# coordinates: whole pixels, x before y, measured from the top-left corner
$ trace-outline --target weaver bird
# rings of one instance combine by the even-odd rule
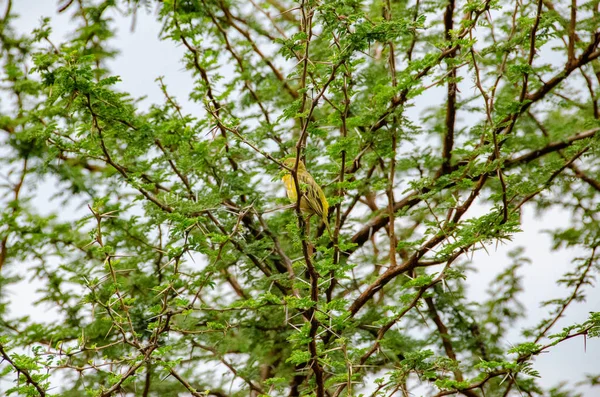
[[[302,212],[310,217],[315,214],[322,219],[330,235],[331,232],[328,220],[328,213],[329,205],[326,197],[321,188],[316,182],[312,176],[307,170],[303,162],[299,160],[297,174],[298,180],[302,194],[300,201],[300,208]],[[282,179],[286,189],[288,197],[293,204],[297,203],[298,196],[294,179],[291,173],[287,172]],[[295,168],[296,158],[288,158],[283,161],[283,164],[292,169]]]

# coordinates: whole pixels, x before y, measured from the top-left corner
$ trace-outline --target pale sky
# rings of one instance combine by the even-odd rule
[[[537,220],[531,207],[525,207],[523,214],[523,232],[514,236],[514,241],[498,248],[494,246],[488,247],[488,253],[481,251],[475,254],[474,263],[479,272],[469,277],[469,295],[475,300],[483,299],[490,280],[509,263],[506,253],[518,245],[525,246],[527,254],[534,262],[523,269],[525,292],[520,298],[527,309],[527,319],[515,325],[505,341],[507,347],[522,341],[519,330],[533,325],[546,316],[546,309],[540,309],[539,302],[554,298],[567,296],[568,292],[556,286],[555,282],[571,265],[572,259],[582,253],[575,250],[550,251],[550,238],[541,230],[568,223],[568,215],[555,209],[545,216],[543,221]],[[164,102],[164,98],[155,80],[158,76],[164,76],[165,83],[183,106],[185,112],[194,114],[202,111],[201,105],[188,100],[188,94],[193,83],[189,72],[185,71],[181,60],[184,49],[175,45],[170,41],[160,42],[158,38],[160,27],[154,16],[140,10],[134,32],[130,31],[131,19],[118,15],[113,15],[118,31],[118,39],[112,41],[112,46],[120,49],[120,55],[109,64],[113,73],[120,76],[122,81],[116,88],[130,93],[135,97],[147,96],[141,107]],[[585,373],[600,374],[600,339],[588,339],[586,351],[582,338],[575,338],[558,345],[535,359],[534,368],[540,372],[543,386],[553,386],[562,381],[568,381],[572,384],[582,379]],[[58,45],[73,28],[68,15],[56,15],[57,3],[49,0],[17,0],[13,2],[13,10],[22,16],[16,24],[20,31],[29,32],[38,25],[42,16],[51,16],[54,30],[51,39]],[[12,309],[15,314],[32,313],[36,319],[52,320],[53,312],[46,306],[31,306],[36,299],[35,289],[40,286],[33,282],[26,282],[11,290],[13,301]],[[565,317],[560,320],[552,331],[558,332],[564,326],[584,321],[590,311],[600,311],[600,289],[587,288],[588,302],[572,304]],[[68,211],[47,199],[53,194],[54,182],[50,180],[37,186],[30,186],[38,196],[35,202],[41,213],[58,211],[70,217],[83,213],[83,209],[74,208]],[[443,96],[431,91],[420,99],[424,102],[410,109],[411,115],[416,121],[423,108],[439,102]],[[584,397],[599,396],[600,391],[587,388]],[[464,89],[472,89],[472,85],[468,80]],[[6,1],[0,0],[3,7]]]

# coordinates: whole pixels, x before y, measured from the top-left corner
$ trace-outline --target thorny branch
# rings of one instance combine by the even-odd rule
[[[187,329],[184,320],[171,328],[171,319],[189,310],[199,314],[235,311],[259,312],[249,280],[269,281],[270,305],[286,310],[285,324],[261,327],[278,332],[291,326],[290,318],[300,315],[307,329],[305,346],[310,356],[288,381],[290,397],[301,395],[304,384],[320,397],[354,393],[353,380],[381,351],[386,334],[424,300],[447,358],[456,362],[461,353],[451,339],[451,330],[436,306],[434,285],[444,281],[446,269],[482,241],[470,241],[454,247],[443,257],[432,256],[438,248],[448,246],[475,202],[497,175],[502,204],[501,226],[525,204],[537,198],[568,171],[597,191],[600,187],[590,167],[579,168],[575,162],[591,149],[600,127],[552,140],[533,150],[508,153],[507,136],[517,136],[523,113],[531,114],[537,104],[552,94],[585,112],[591,109],[558,88],[577,69],[585,80],[595,119],[599,119],[595,83],[588,73],[600,57],[600,33],[594,32],[588,44],[578,32],[578,5],[572,0],[569,17],[557,16],[565,45],[566,62],[546,82],[537,74],[535,58],[545,31],[544,8],[558,14],[550,1],[540,0],[527,6],[515,1],[508,43],[519,37],[518,15],[528,9],[535,16],[519,47],[524,72],[507,84],[508,65],[516,59],[511,48],[498,55],[498,66],[490,67],[488,57],[467,39],[475,41],[480,17],[490,21],[491,0],[479,3],[458,20],[462,2],[450,0],[443,4],[443,40],[436,53],[422,59],[422,41],[415,31],[405,42],[394,36],[379,44],[373,60],[369,52],[357,51],[376,64],[384,50],[383,69],[394,92],[366,123],[361,118],[361,94],[353,89],[366,74],[355,66],[353,57],[322,57],[324,40],[337,56],[345,51],[340,42],[355,38],[357,22],[335,9],[329,16],[326,3],[306,0],[290,9],[283,0],[251,1],[252,9],[264,18],[246,15],[247,10],[231,2],[202,0],[197,10],[185,2],[172,2],[168,13],[175,38],[185,49],[195,76],[200,81],[211,132],[220,131],[226,170],[212,168],[211,183],[218,187],[222,215],[212,208],[181,214],[158,194],[176,190],[145,172],[138,178],[156,188],[141,187],[132,171],[119,160],[119,145],[114,145],[109,123],[116,122],[141,135],[142,131],[124,120],[105,118],[94,94],[75,92],[81,96],[101,153],[86,158],[104,161],[108,166],[103,168],[76,157],[79,153],[61,149],[58,158],[91,172],[114,171],[170,220],[203,215],[185,227],[183,248],[164,264],[162,259],[170,256],[159,225],[160,244],[150,244],[129,232],[124,235],[158,253],[152,263],[161,285],[167,276],[167,265],[174,264],[174,275],[195,282],[196,273],[186,274],[181,268],[183,255],[192,253],[190,235],[201,248],[204,239],[216,254],[204,276],[220,275],[218,288],[228,283],[227,291],[249,306],[232,307],[206,306],[205,284],[195,287],[188,305],[173,310],[171,298],[187,298],[189,290],[170,281],[155,298],[159,309],[156,329],[144,340],[134,322],[112,253],[103,257],[125,322],[111,305],[95,298],[94,305],[108,314],[113,332],[140,357],[80,367],[70,363],[58,367],[81,371],[111,365],[121,368],[120,378],[101,394],[106,397],[123,391],[127,380],[146,367],[143,395],[150,395],[152,368],[162,361],[151,356],[171,331],[184,336],[220,331],[204,329],[208,320]],[[330,246],[315,247],[310,234],[310,219],[305,219],[300,208],[300,195],[294,206],[302,235],[296,252],[279,225],[257,209],[244,193],[228,196],[225,173],[243,174],[242,162],[254,153],[291,172],[297,191],[302,190],[298,178],[298,163],[291,169],[277,159],[291,147],[298,161],[320,149],[320,139],[331,144],[329,137],[310,136],[311,127],[332,127],[339,130],[338,138],[344,142],[356,136],[362,141],[355,147],[335,152],[336,167],[326,176],[336,182],[335,226]],[[408,162],[404,163],[405,111],[420,88],[429,89],[445,82],[445,113],[440,123],[441,143],[435,169],[409,163],[426,184],[398,193]],[[248,137],[249,125],[234,115],[235,107],[205,62],[198,26],[213,26],[202,38],[217,41],[237,68],[237,87],[260,112],[258,118],[273,127],[282,101],[299,100],[300,110],[286,132],[267,135],[273,142]],[[464,133],[456,125],[468,103],[458,89],[464,65],[472,68],[474,85],[486,105],[481,140],[473,154],[461,156],[458,143]],[[433,281],[416,289],[409,302],[396,309],[392,317],[375,329],[364,308],[386,303],[391,282],[441,264],[446,265]],[[285,356],[254,363],[261,374],[248,373],[214,347],[192,340],[192,344],[210,353],[212,360],[220,363],[254,395],[270,393],[265,382]],[[531,194],[517,193],[509,201],[509,177],[555,153],[564,159]],[[370,329],[367,349],[353,359],[348,342],[333,347],[332,337],[346,334],[330,323],[338,319],[337,309],[321,309],[342,298],[350,315],[345,324],[357,322],[359,330]],[[187,201],[198,205],[196,179],[165,141],[154,137],[151,143],[175,183],[181,183]],[[336,278],[336,270],[318,273],[319,261],[331,254],[333,265],[340,267],[360,256],[355,254],[370,241],[375,259],[372,278]],[[291,50],[297,84],[287,66],[258,39],[274,41],[278,34],[285,39],[302,32],[301,46]],[[493,378],[511,375],[506,394],[515,382],[509,370],[497,370],[456,389],[440,391],[439,396],[461,393],[473,397]],[[595,258],[595,248],[573,292],[535,339],[535,344],[545,336],[579,294]],[[225,392],[201,392],[173,366],[164,366],[175,384],[195,396],[210,394],[224,397]],[[339,350],[344,359],[347,382],[333,386],[327,382],[336,374],[327,360]],[[496,105],[502,84],[514,87],[515,111],[501,113]],[[283,95],[270,97],[255,77],[270,73]],[[410,248],[396,248],[403,238],[413,239],[432,218],[435,226]],[[521,364],[553,345],[588,332],[588,327],[516,359]],[[17,368],[0,344],[0,354],[43,396],[44,392],[25,369]],[[310,308],[288,313],[285,298],[310,299]],[[92,209],[97,225],[94,241],[105,247],[101,225],[107,215]],[[387,1],[383,3],[383,20],[390,25],[401,18],[391,13],[397,2]],[[179,121],[186,122],[182,109],[170,96],[161,79],[161,89]],[[429,86],[420,87],[402,79],[423,80],[442,69],[445,62],[448,68]],[[451,195],[456,201],[442,212],[430,194]],[[69,359],[84,352],[97,353],[122,342],[115,341],[69,353]],[[426,213],[399,227],[409,210],[424,204]],[[77,1],[79,15],[90,29],[92,9]],[[20,180],[11,190],[15,203],[29,167],[26,156]],[[0,244],[0,270],[6,261],[9,234],[5,233]],[[405,383],[387,383],[379,390],[408,393]],[[249,264],[239,278],[230,271],[238,259]],[[424,6],[417,0],[409,18],[416,22]],[[226,325],[224,333],[245,329],[242,321]],[[385,155],[380,155],[381,144],[372,135],[390,140]],[[314,26],[333,14],[325,34]],[[452,371],[456,381],[464,383],[466,375],[458,367]],[[17,94],[20,118],[26,113],[21,92]],[[11,135],[18,133],[14,126],[2,124],[1,129]],[[359,214],[366,206],[372,215],[365,223]],[[562,151],[572,145],[579,149],[568,157]],[[376,192],[371,184],[383,180],[385,187]],[[473,165],[482,158],[485,166],[474,173]],[[476,323],[469,331],[477,338],[481,331]],[[497,33],[491,25],[491,41],[498,45]],[[1,28],[5,28],[11,5],[10,0]],[[97,81],[100,75],[100,59],[95,59]],[[339,247],[348,240],[355,245],[343,250]],[[90,36],[95,48],[101,43],[98,37]],[[60,10],[67,10],[74,1],[67,1]],[[46,144],[59,147],[52,137]],[[223,241],[210,241],[214,233]],[[61,50],[53,45],[53,52],[59,56]],[[374,25],[367,12],[363,18]],[[478,346],[485,359],[485,346]],[[383,228],[387,235],[375,236]],[[328,65],[320,71],[314,65]],[[95,293],[98,285],[88,287]]]

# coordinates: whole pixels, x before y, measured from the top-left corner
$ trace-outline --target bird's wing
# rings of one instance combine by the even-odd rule
[[[322,217],[324,212],[324,208],[322,200],[323,193],[320,187],[313,178],[309,175],[299,175],[299,182],[307,185],[307,188],[302,190],[311,209],[318,215]]]

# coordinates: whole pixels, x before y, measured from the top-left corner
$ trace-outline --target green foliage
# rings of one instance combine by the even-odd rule
[[[597,1],[578,5],[574,15],[558,2],[532,2],[466,1],[260,0],[245,2],[222,0],[85,0],[58,2],[73,19],[72,33],[66,41],[53,43],[52,18],[43,18],[33,32],[22,34],[10,0],[0,20],[2,84],[0,106],[0,385],[8,396],[302,396],[409,395],[427,390],[431,395],[504,396],[578,396],[577,386],[599,386],[598,374],[589,374],[583,383],[551,386],[536,369],[535,357],[568,339],[600,337],[600,312],[563,325],[566,310],[585,300],[598,275],[600,165],[599,48]],[[483,299],[474,300],[468,293],[470,277],[480,265],[471,254],[519,239],[525,207],[548,220],[558,208],[571,214],[571,223],[548,231],[554,251],[569,248],[574,255],[568,270],[555,283],[562,288],[541,304],[545,314],[539,323],[515,330],[530,313],[522,302],[524,267],[537,260],[526,246],[512,250],[503,269],[484,269],[495,274]],[[161,39],[183,50],[181,75],[190,79],[188,102],[178,102],[168,85],[176,76],[155,76],[163,98],[143,109],[139,99],[120,89],[120,70],[112,70],[118,14],[133,18],[147,10],[162,24]],[[281,159],[300,155],[330,203],[331,236],[320,219],[305,217],[298,208],[284,208]],[[36,281],[35,305],[57,313],[51,323],[16,311],[11,291],[32,281]],[[35,186],[52,185],[51,198]]]

